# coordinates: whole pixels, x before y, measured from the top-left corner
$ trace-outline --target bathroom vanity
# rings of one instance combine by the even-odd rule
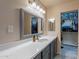
[[[57,38],[56,40],[57,36],[56,32],[53,31],[47,34],[48,35],[43,34],[44,30],[45,30],[44,26],[45,18],[44,20],[44,15],[45,14],[41,15],[38,13],[34,14],[36,13],[28,13],[26,9],[21,9],[20,12],[20,38],[21,40],[13,42],[2,44],[0,46],[0,59],[53,59],[56,54],[57,48]],[[33,35],[40,36],[38,35],[42,36],[37,41],[33,42],[33,40],[32,36],[35,36]],[[40,15],[37,15],[38,14]]]
[[[56,41],[57,36],[55,32],[51,32],[54,34],[52,35],[47,34],[49,35],[42,35],[40,39],[39,40],[39,41],[34,42],[33,43],[32,38],[27,39],[19,41],[20,42],[9,43],[1,46],[0,44],[0,46],[1,50],[0,48],[0,59],[53,59],[56,54],[56,49],[57,51],[56,44],[57,44]]]

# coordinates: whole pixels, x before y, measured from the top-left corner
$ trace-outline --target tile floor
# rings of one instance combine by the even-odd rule
[[[58,55],[54,58],[57,59],[77,59],[77,47],[66,45],[65,44],[63,49],[61,49],[61,55]]]

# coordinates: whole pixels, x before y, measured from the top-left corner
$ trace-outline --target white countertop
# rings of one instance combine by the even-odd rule
[[[39,41],[36,42],[32,42],[31,38],[27,43],[26,41],[27,39],[22,42],[21,42],[17,44],[12,44],[7,46],[5,45],[0,47],[0,59],[32,59],[37,55],[49,44],[54,40],[56,40],[54,39],[58,36],[54,33],[46,36],[42,36]],[[41,41],[44,39],[48,39],[45,41]]]

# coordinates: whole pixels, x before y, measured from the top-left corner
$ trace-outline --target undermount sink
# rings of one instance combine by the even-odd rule
[[[45,38],[41,38],[43,39],[39,39],[38,42],[47,42],[49,40]]]

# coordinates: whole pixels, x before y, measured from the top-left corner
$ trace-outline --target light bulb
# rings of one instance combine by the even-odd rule
[[[29,5],[26,7],[31,8],[31,4],[27,4]]]
[[[36,3],[34,2],[30,5],[34,8],[36,8]]]
[[[47,13],[43,10],[43,12],[42,10],[43,14]]]
[[[43,9],[41,8],[38,10],[41,12],[43,12]]]
[[[40,8],[40,6],[37,6],[37,10],[41,9]]]

